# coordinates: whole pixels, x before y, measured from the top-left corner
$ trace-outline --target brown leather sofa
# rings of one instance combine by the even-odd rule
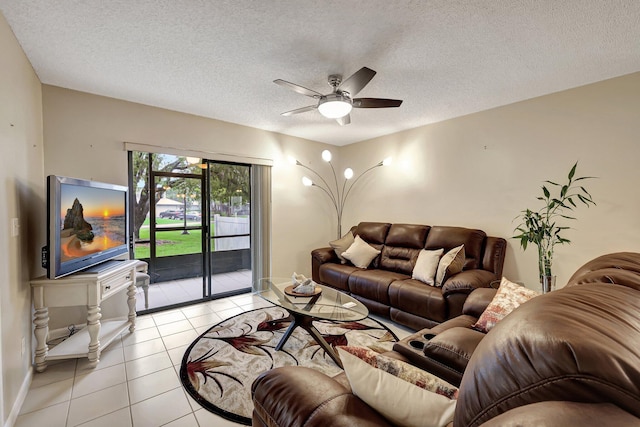
[[[468,295],[476,288],[489,287],[491,283],[501,278],[505,255],[506,241],[502,238],[488,236],[480,230],[457,227],[362,222],[352,229],[353,235],[358,235],[366,242],[381,252],[366,269],[360,269],[349,263],[343,265],[331,247],[312,250],[312,279],[317,282],[350,294],[366,305],[371,313],[383,316],[415,330],[432,327],[449,319],[460,315]],[[443,248],[445,252],[463,244],[465,251],[465,262],[463,271],[448,278],[442,287],[430,286],[411,277],[420,249],[430,250]]]
[[[479,341],[467,365],[460,386],[453,427],[481,426],[485,427],[508,426],[640,426],[640,253],[627,253],[607,254],[586,264],[575,273],[564,288],[535,298],[523,304],[507,316]],[[257,378],[253,385],[253,426],[392,426],[389,422],[351,392],[344,373],[332,378],[310,369],[299,367],[285,367],[268,371]],[[407,360],[400,352],[391,351],[386,355]],[[466,324],[471,312],[460,317],[461,326]]]

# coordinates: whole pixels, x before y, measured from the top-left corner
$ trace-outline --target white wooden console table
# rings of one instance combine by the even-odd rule
[[[133,333],[135,326],[135,300],[136,259],[127,261],[109,261],[86,270],[59,279],[49,279],[42,277],[32,280],[33,300],[35,312],[33,321],[34,325],[34,333],[37,343],[35,353],[36,372],[43,372],[47,366],[47,360],[88,357],[90,367],[95,367],[99,361],[101,350],[126,329]],[[72,335],[50,350],[47,343],[49,332],[49,307],[83,306],[87,306],[87,327]],[[127,289],[128,317],[101,320],[101,302]]]

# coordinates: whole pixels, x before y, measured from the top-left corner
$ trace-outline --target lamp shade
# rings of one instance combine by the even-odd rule
[[[325,117],[335,119],[343,117],[349,114],[352,108],[351,100],[347,97],[341,94],[330,94],[320,99],[318,107],[319,112]]]

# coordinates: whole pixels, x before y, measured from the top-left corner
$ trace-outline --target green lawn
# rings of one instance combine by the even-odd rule
[[[156,254],[158,257],[196,253],[202,253],[201,230],[189,230],[189,234],[182,234],[182,231],[157,231],[156,235],[157,243]],[[141,244],[135,243],[135,258],[139,259],[150,257],[149,243]],[[148,226],[143,226],[140,231],[140,240],[149,240],[150,235]],[[183,221],[177,220],[170,220],[158,219],[158,224],[172,224],[179,225]]]

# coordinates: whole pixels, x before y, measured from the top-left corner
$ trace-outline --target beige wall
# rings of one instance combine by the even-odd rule
[[[39,249],[44,239],[45,222],[44,205],[41,84],[2,15],[0,14],[0,133],[0,239],[0,361],[2,365],[0,396],[2,400],[0,411],[2,426],[15,421],[21,400],[29,385],[31,358],[31,307],[29,277],[39,271]],[[14,217],[20,221],[20,234],[14,238],[11,234],[10,222]],[[25,355],[21,351],[23,337],[25,341]]]
[[[331,217],[327,217],[325,201],[300,184],[300,171],[287,164],[286,157],[292,155],[304,160],[319,158],[319,153],[328,146],[319,143],[219,121],[51,86],[43,85],[44,136],[45,144],[45,175],[53,174],[127,185],[127,156],[122,145],[124,141],[179,149],[232,154],[233,155],[273,159],[273,249],[272,270],[274,274],[288,275],[293,271],[310,271],[308,251],[300,251],[300,242],[308,247],[327,244],[324,236],[331,235],[334,227]]]
[[[573,228],[565,234],[573,243],[557,247],[554,268],[559,284],[564,284],[578,267],[595,256],[614,251],[640,251],[640,167],[640,72],[630,75],[506,106],[344,147],[340,154],[345,161],[361,168],[375,163],[386,156],[394,156],[391,167],[374,171],[359,183],[345,211],[345,225],[368,220],[476,227],[496,236],[511,237],[517,222],[512,221],[522,209],[539,207],[536,197],[541,194],[543,180],[563,182],[574,161],[579,161],[578,174],[599,177],[584,183],[598,205],[590,208],[580,207],[573,212],[578,220],[565,223]],[[504,274],[512,280],[524,281],[528,286],[537,289],[537,257],[535,246],[523,252],[516,240],[510,239]]]

